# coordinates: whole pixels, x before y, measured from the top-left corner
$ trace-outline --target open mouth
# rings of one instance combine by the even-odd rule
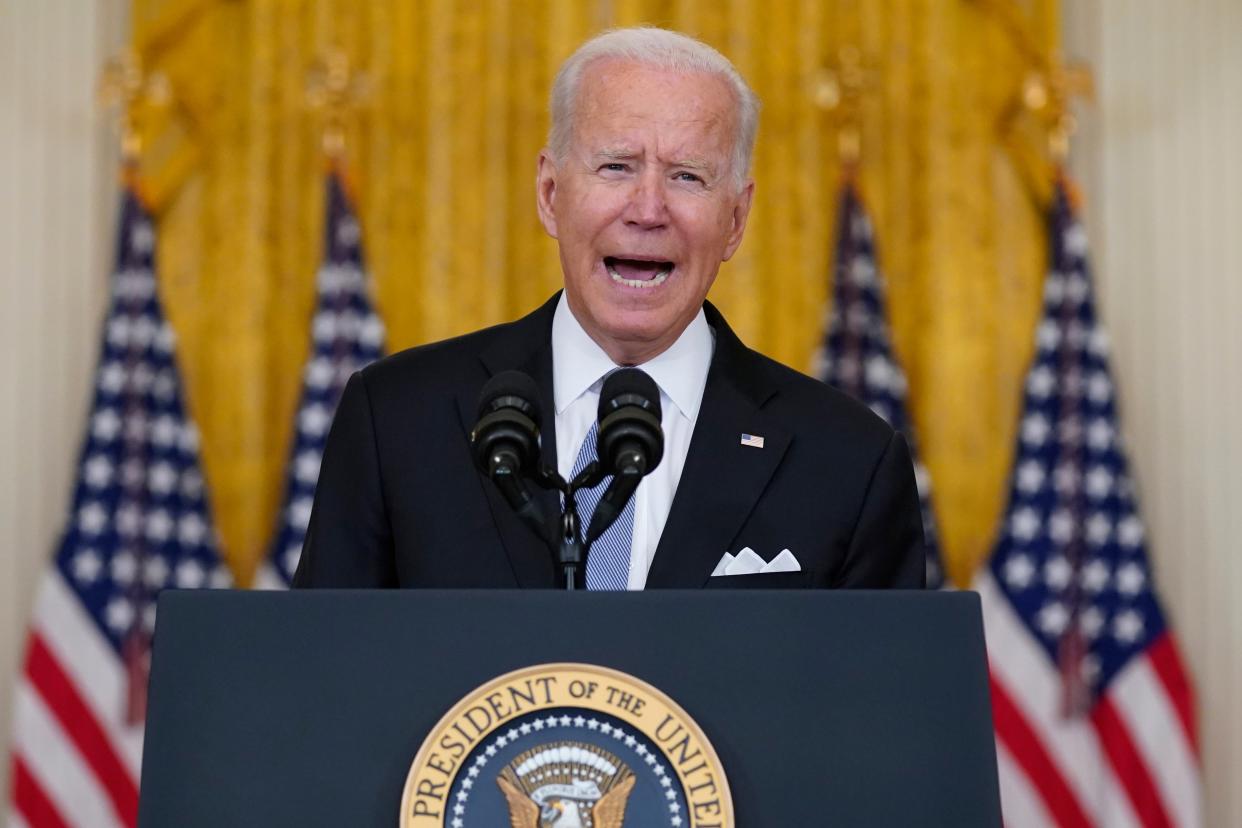
[[[604,266],[613,281],[629,287],[642,288],[654,288],[665,282],[674,268],[674,264],[668,261],[637,259],[614,257],[604,257]]]

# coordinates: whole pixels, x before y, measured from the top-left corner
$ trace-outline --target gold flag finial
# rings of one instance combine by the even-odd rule
[[[1024,107],[1041,120],[1047,129],[1050,155],[1060,164],[1068,157],[1070,139],[1077,128],[1077,121],[1072,106],[1074,100],[1080,98],[1093,102],[1095,93],[1093,76],[1089,67],[1081,63],[1066,63],[1060,59],[1050,63],[1046,69],[1042,68],[1028,74],[1023,84],[1022,99]]]
[[[839,49],[834,60],[813,75],[811,86],[811,96],[816,105],[831,116],[837,127],[838,151],[843,163],[851,166],[857,163],[861,150],[861,104],[863,95],[874,85],[874,72],[865,64],[860,49],[851,45],[845,45]]]
[[[328,156],[335,159],[343,154],[345,146],[345,129],[348,117],[371,93],[370,79],[367,75],[352,68],[347,53],[339,47],[332,47],[312,66],[307,78],[306,96],[308,105],[323,116],[323,149]]]
[[[126,164],[135,163],[142,151],[142,128],[144,119],[152,109],[167,107],[171,99],[171,85],[163,73],[145,71],[140,56],[132,49],[126,49],[109,59],[102,70],[98,85],[99,105],[116,111],[116,120],[121,136],[122,158]]]

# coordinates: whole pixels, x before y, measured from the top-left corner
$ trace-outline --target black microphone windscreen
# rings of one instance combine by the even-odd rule
[[[525,373],[514,370],[507,370],[494,375],[484,386],[479,396],[478,414],[480,418],[500,407],[508,407],[517,408],[533,420],[537,426],[541,425],[539,410],[539,391],[533,379]]]
[[[649,375],[637,368],[625,368],[613,372],[606,377],[601,391],[597,415],[600,421],[618,408],[625,405],[637,405],[655,416],[658,422],[662,416],[659,387]]]

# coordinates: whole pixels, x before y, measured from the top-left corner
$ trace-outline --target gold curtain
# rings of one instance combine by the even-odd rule
[[[764,101],[755,168],[757,199],[740,255],[724,267],[712,295],[745,342],[804,371],[820,338],[830,276],[831,238],[839,173],[833,125],[812,99],[812,78],[846,45],[857,46],[876,79],[862,103],[862,189],[876,224],[878,250],[888,281],[895,347],[910,376],[913,419],[932,478],[949,571],[963,583],[990,546],[1003,501],[1025,364],[1030,356],[1044,256],[1042,201],[1046,170],[1012,116],[1031,52],[1050,55],[1056,44],[1057,0],[1013,0],[1022,29],[987,0],[469,0],[133,0],[135,48],[147,68],[170,80],[174,106],[146,124],[142,183],[159,219],[162,293],[174,325],[224,551],[242,583],[247,583],[273,532],[313,307],[323,196],[322,117],[307,104],[307,72],[330,50],[339,48],[367,79],[368,93],[346,129],[346,144],[377,301],[393,351],[513,318],[533,308],[560,285],[555,248],[535,220],[534,159],[545,138],[547,89],[557,66],[582,40],[604,27],[648,22],[681,29],[714,45],[735,61]]]

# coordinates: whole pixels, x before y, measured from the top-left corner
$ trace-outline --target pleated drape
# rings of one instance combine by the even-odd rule
[[[644,22],[675,27],[708,41],[733,59],[764,101],[755,167],[757,191],[750,227],[738,256],[724,267],[712,295],[746,343],[804,370],[822,333],[839,167],[832,122],[813,102],[813,78],[846,44],[859,47],[874,79],[862,103],[862,191],[875,220],[879,255],[888,280],[896,350],[910,375],[914,420],[933,480],[950,573],[962,581],[991,545],[1008,471],[1022,372],[1031,352],[1044,254],[1042,200],[1047,171],[1037,162],[1039,135],[1011,119],[1031,52],[1049,54],[1056,47],[1057,0],[1013,3],[1030,26],[1018,33],[984,0],[620,0],[613,2],[483,0],[133,0],[135,47],[148,66],[171,82],[173,107],[145,124],[144,190],[159,216],[162,289],[175,328],[224,548],[243,584],[271,538],[308,334],[322,217],[322,116],[307,103],[308,75],[330,49],[340,49],[364,76],[362,104],[348,121],[346,146],[379,306],[394,350],[514,318],[537,305],[561,284],[555,246],[542,232],[534,213],[534,160],[546,137],[546,92],[557,66],[581,41],[604,27]]]

